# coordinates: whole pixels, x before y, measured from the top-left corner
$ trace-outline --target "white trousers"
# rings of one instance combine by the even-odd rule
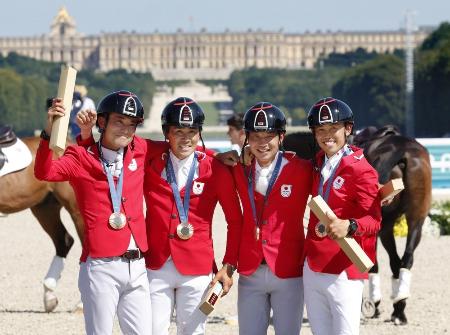
[[[273,274],[268,265],[260,265],[256,271],[250,276],[240,275],[238,287],[238,312],[239,334],[244,335],[257,335],[266,334],[269,324],[270,310],[273,309],[273,326],[277,335],[299,335],[303,316],[303,308],[304,304],[303,295],[303,281],[301,277],[282,279]]]
[[[111,335],[113,330],[113,324],[116,311],[123,334],[151,334],[151,306],[149,286],[146,274],[145,262],[143,258],[129,261],[120,257],[113,257],[109,258],[88,258],[86,262],[81,263],[78,283],[82,301],[87,335]]]
[[[150,285],[150,293],[152,308],[153,334],[158,335],[164,335],[168,334],[172,314],[175,304],[176,308],[177,335],[204,334],[207,316],[200,311],[198,307],[212,279],[212,275],[189,276],[180,274],[176,268],[171,257],[160,269],[156,270],[147,269],[147,274]]]
[[[303,274],[305,295],[305,302],[308,318],[314,335],[355,335],[359,334],[361,307],[364,283],[363,280],[349,280],[345,271],[338,275],[315,272],[310,269],[306,261],[305,261]]]

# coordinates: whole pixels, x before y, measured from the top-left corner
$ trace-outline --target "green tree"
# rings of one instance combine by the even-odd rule
[[[45,102],[47,98],[56,95],[61,68],[61,64],[34,60],[11,52],[7,57],[0,56],[0,124],[11,124],[19,135],[32,135],[36,129],[41,129],[45,121]],[[77,73],[77,84],[84,84],[88,89],[88,95],[98,103],[101,98],[112,91],[123,89],[132,91],[140,97],[144,104],[145,110],[148,115],[155,90],[155,83],[150,73],[129,73],[124,70],[117,70],[104,73],[98,73],[84,70]]]
[[[415,130],[417,136],[428,137],[448,136],[450,129],[450,98],[449,94],[450,90],[450,23],[447,22],[440,25],[438,29],[431,34],[423,43],[417,54],[417,61],[415,71]]]
[[[260,101],[269,101],[282,108],[287,117],[291,117],[293,125],[306,125],[306,112],[314,101],[322,97],[330,95],[332,86],[343,74],[345,70],[331,67],[324,70],[298,70],[276,69],[261,69],[251,68],[233,72],[228,83],[229,92],[233,100],[233,109],[237,112],[244,112],[251,106]]]
[[[404,103],[405,99],[404,80],[405,76],[404,63],[399,57],[392,55],[379,55],[374,59],[350,69],[347,72],[333,87],[333,96],[347,102],[355,113],[356,126],[360,128],[368,126],[382,126],[388,124],[394,124],[403,129],[404,123]]]

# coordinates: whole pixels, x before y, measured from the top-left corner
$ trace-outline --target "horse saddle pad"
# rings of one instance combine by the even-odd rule
[[[24,169],[31,164],[32,160],[32,155],[29,149],[25,143],[18,138],[15,138],[15,144],[6,147],[0,148],[0,177],[13,172]]]

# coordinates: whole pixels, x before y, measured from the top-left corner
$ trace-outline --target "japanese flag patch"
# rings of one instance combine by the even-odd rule
[[[291,194],[292,189],[292,185],[283,184],[281,187],[281,196],[286,198],[290,196]]]
[[[204,187],[204,183],[195,181],[193,183],[192,190],[194,194],[198,195],[202,194]]]
[[[137,167],[137,164],[135,159],[133,158],[128,166],[129,170],[134,171],[136,171]]]
[[[345,180],[340,176],[338,176],[334,179],[333,184],[333,188],[337,190],[341,188],[343,185]]]

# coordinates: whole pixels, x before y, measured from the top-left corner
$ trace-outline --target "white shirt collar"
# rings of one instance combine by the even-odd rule
[[[347,145],[344,145],[341,149],[332,156],[329,159],[325,154],[324,166],[328,167],[330,169],[334,169],[339,162],[343,156],[344,153],[347,149]]]
[[[259,176],[260,175],[267,177],[271,175],[275,167],[278,156],[281,153],[279,152],[278,152],[273,160],[268,167],[261,167],[256,159],[255,166],[255,174]]]
[[[189,171],[191,165],[194,158],[194,153],[183,159],[178,159],[169,149],[169,153],[172,164],[175,172],[176,172],[183,168],[183,167],[187,167]]]
[[[102,153],[103,157],[107,162],[111,163],[118,162],[123,160],[123,156],[124,148],[121,148],[117,151],[112,150],[101,146]]]

